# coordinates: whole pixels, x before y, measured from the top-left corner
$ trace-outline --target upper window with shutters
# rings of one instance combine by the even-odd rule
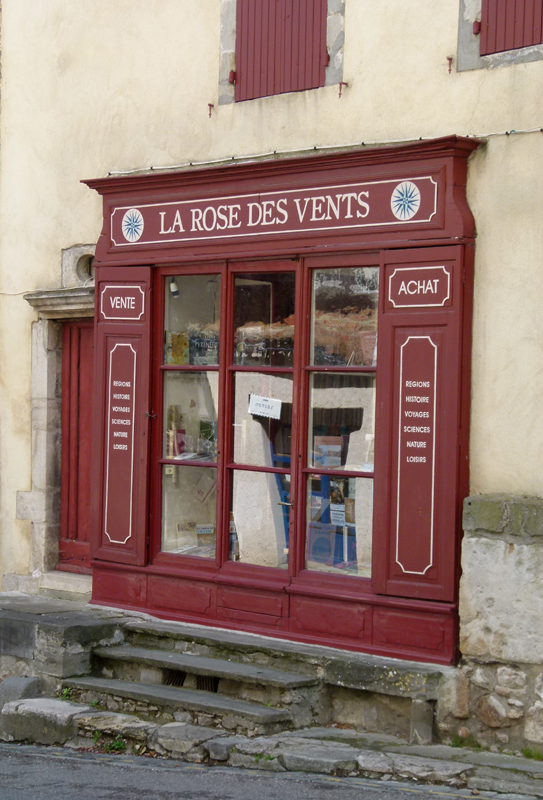
[[[344,27],[344,0],[221,0],[221,65],[219,103],[237,102],[290,92],[302,91],[339,83],[342,79]]]
[[[457,67],[458,71],[481,68],[490,68],[543,59],[543,0],[460,0],[460,14]]]

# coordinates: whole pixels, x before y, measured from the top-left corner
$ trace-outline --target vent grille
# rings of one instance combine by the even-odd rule
[[[197,690],[206,691],[214,693],[217,693],[218,691],[219,678],[214,676],[198,675],[196,677],[196,686]]]
[[[184,684],[187,675],[188,674],[184,671],[169,669],[163,669],[163,685],[174,687],[182,687]]]

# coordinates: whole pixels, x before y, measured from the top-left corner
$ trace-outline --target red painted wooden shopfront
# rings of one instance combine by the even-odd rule
[[[93,600],[175,619],[417,660],[448,663],[457,658],[457,599],[462,500],[468,492],[468,447],[474,223],[465,196],[467,160],[478,141],[450,137],[412,145],[89,181],[104,199],[104,226],[96,254],[96,301],[93,492]]]

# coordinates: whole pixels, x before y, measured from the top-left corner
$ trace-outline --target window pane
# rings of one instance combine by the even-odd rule
[[[331,366],[373,366],[376,362],[378,285],[378,267],[317,270],[313,271],[312,342],[312,364]]]
[[[163,465],[162,550],[166,552],[210,558],[215,558],[216,526],[216,470],[212,468],[202,468],[186,466]]]
[[[288,468],[290,465],[291,441],[292,395],[292,376],[242,372],[235,375],[234,393],[235,399],[234,422],[234,462],[263,467],[267,466]]]
[[[288,536],[290,505],[290,476],[259,472],[243,471],[235,471],[233,477],[232,504],[230,518],[230,559],[255,565],[271,567],[286,567],[288,562]]]
[[[236,276],[235,282],[234,363],[238,365],[263,366],[292,366],[294,342],[294,295],[295,277],[294,273],[256,273]]]
[[[217,437],[218,373],[214,371],[204,372],[175,372],[164,372],[165,381],[164,388],[164,442],[163,457],[183,461],[191,460],[208,461],[216,461]]]
[[[374,450],[375,380],[374,375],[361,375],[330,373],[314,373],[310,375],[309,466],[330,470],[339,469],[354,471],[373,472]]]
[[[220,276],[210,275],[198,275],[196,276],[177,276],[166,279],[165,302],[165,342],[164,363],[168,364],[217,365],[219,344]]]
[[[306,565],[308,569],[370,577],[371,573],[371,546],[373,499],[373,480],[365,478],[340,478],[324,475],[310,475],[308,480]]]

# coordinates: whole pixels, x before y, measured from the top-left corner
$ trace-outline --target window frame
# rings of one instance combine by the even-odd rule
[[[377,366],[324,366],[311,364],[311,296],[314,271],[343,268],[377,268],[381,287],[382,270],[378,253],[360,253],[354,258],[349,256],[320,263],[320,258],[293,260],[277,259],[215,264],[187,264],[157,270],[155,277],[155,300],[153,345],[152,406],[157,417],[153,429],[150,460],[152,522],[150,532],[150,564],[193,573],[227,572],[234,574],[264,574],[287,583],[294,580],[317,581],[333,593],[336,586],[352,586],[353,591],[370,591],[371,577],[346,573],[323,572],[308,568],[306,563],[307,527],[306,489],[309,474],[321,474],[343,478],[369,478],[374,481],[374,472],[335,470],[310,465],[308,456],[310,436],[309,425],[310,375],[318,374],[372,375],[377,382]],[[217,461],[213,466],[217,470],[216,509],[216,557],[206,558],[162,550],[163,466],[176,463],[164,456],[163,450],[165,373],[200,371],[202,367],[165,365],[163,359],[165,301],[168,278],[204,274],[221,275],[221,321],[218,365],[205,368],[219,373]],[[233,363],[234,341],[233,308],[235,278],[244,274],[273,272],[294,272],[296,277],[295,320],[297,341],[292,367],[247,367]],[[237,470],[291,475],[291,498],[294,502],[290,519],[290,550],[287,568],[262,566],[231,560],[229,550],[229,514],[234,475]],[[235,461],[232,427],[234,420],[234,381],[237,374],[254,370],[270,374],[287,373],[293,376],[293,404],[291,465],[289,469],[261,467]],[[379,293],[377,311],[378,326],[382,301]],[[196,461],[184,466],[209,467]],[[379,432],[374,428],[376,440]]]

